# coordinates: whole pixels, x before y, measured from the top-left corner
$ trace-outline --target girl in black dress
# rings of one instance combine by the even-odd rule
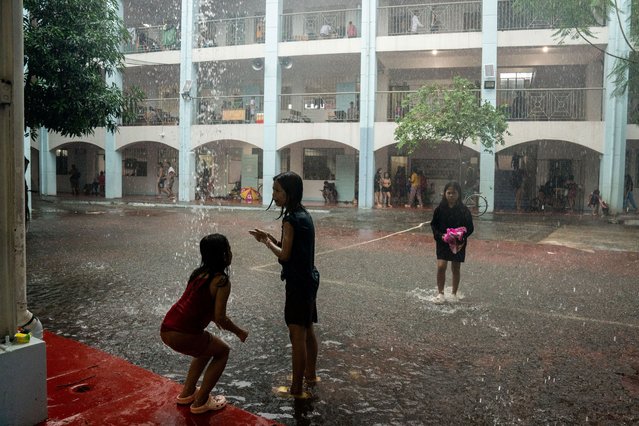
[[[316,300],[319,283],[319,273],[314,265],[315,243],[315,229],[311,216],[302,204],[303,190],[303,182],[300,176],[293,172],[285,172],[273,177],[272,203],[281,208],[282,234],[280,241],[266,231],[255,229],[248,232],[258,241],[264,244],[277,258],[282,267],[281,279],[286,281],[285,318],[292,346],[292,379],[290,387],[279,387],[277,391],[302,399],[310,397],[310,393],[303,390],[303,383],[312,384],[318,381],[316,374],[316,366],[318,351],[318,345],[314,330],[313,324],[318,322]]]
[[[436,244],[437,268],[437,282],[438,294],[432,301],[439,304],[445,302],[444,291],[445,279],[448,262],[451,261],[452,277],[452,293],[450,302],[458,302],[457,292],[460,280],[460,267],[465,258],[467,243],[467,238],[474,232],[472,217],[470,211],[461,201],[461,188],[459,183],[453,181],[445,185],[443,197],[439,205],[434,211],[431,227]],[[465,227],[466,232],[458,246],[457,253],[453,253],[448,243],[444,242],[443,238],[446,234],[448,228],[458,228]]]

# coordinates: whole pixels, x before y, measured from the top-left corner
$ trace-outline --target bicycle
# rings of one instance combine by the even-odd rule
[[[488,205],[487,199],[479,192],[471,193],[465,197],[463,202],[466,207],[471,211],[472,216],[479,217],[483,215],[487,211]]]

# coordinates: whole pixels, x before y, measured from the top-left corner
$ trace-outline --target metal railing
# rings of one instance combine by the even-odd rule
[[[604,89],[600,88],[555,88],[553,89],[524,89],[520,90],[506,89],[498,89],[496,103],[504,108],[508,116],[508,121],[601,121],[603,117],[603,110],[602,106]],[[378,107],[376,121],[394,121],[403,117],[410,110],[410,106],[405,106],[404,100],[416,91],[378,91],[376,100],[379,106],[386,105],[385,109]],[[481,97],[481,92],[477,90],[477,98]]]
[[[309,123],[332,122],[359,122],[359,110],[358,99],[359,93],[355,92],[334,92],[332,93],[320,93],[286,94],[280,95],[280,114],[279,121],[285,123]]]
[[[338,10],[328,10],[307,12],[285,13],[281,15],[281,37],[280,41],[286,42],[349,37],[349,23],[352,22],[356,29],[356,35],[350,34],[351,37],[359,37],[361,28],[356,28],[361,21],[361,9],[342,9]]]
[[[180,50],[180,33],[176,26],[167,24],[158,26],[145,26],[137,28],[129,28],[130,40],[129,44],[125,45],[123,48],[124,53],[136,53],[156,51],[175,50]]]
[[[552,89],[498,89],[496,103],[505,109],[509,121],[603,121],[604,88],[554,88]],[[280,110],[279,121],[283,123],[359,122],[358,92],[332,92],[326,93],[284,94],[279,96]],[[196,112],[195,124],[232,124],[263,123],[264,95],[225,95],[194,98]],[[164,98],[160,99],[148,99],[135,105],[136,118],[124,126],[177,125],[179,120],[179,98]],[[377,108],[376,121],[394,121],[404,116],[410,109],[403,101],[416,91],[378,91],[376,96]],[[481,93],[478,89],[476,95],[479,101]]]
[[[497,90],[497,105],[502,105],[506,110],[511,121],[603,121],[603,88],[554,88],[552,89],[527,89],[523,90],[503,89]]]
[[[139,126],[162,125],[177,125],[179,118],[179,98],[163,98],[159,99],[147,99],[136,104],[132,107],[136,110],[135,118],[128,122],[123,123],[124,126]]]
[[[249,44],[260,44],[265,42],[265,16],[249,16],[247,17],[241,17],[210,20],[203,20],[196,23],[195,34],[195,46],[201,48],[207,47],[228,46],[244,45]]]
[[[377,36],[389,36],[411,34],[466,32],[479,32],[482,28],[482,1],[467,1],[465,2],[430,3],[396,6],[386,6],[378,8],[378,21]]]

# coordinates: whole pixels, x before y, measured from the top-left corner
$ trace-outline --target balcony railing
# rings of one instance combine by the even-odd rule
[[[603,111],[602,106],[604,89],[600,88],[555,88],[551,89],[531,89],[519,90],[505,89],[497,90],[497,104],[505,107],[509,115],[509,120],[514,121],[599,121],[603,120]]]
[[[359,117],[358,92],[339,92],[337,93],[320,93],[288,94],[280,96],[280,116],[279,121],[283,123],[309,123],[332,122],[355,122],[359,121]]]
[[[232,124],[263,123],[263,111],[264,95],[234,95],[232,96],[214,96],[198,98],[194,100],[197,104],[196,124]]]
[[[497,105],[503,106],[507,112],[509,121],[601,121],[603,117],[602,100],[603,88],[562,88],[560,89],[527,89],[523,90],[503,89],[497,90]],[[377,101],[380,106],[387,106],[383,110],[378,106],[377,121],[395,121],[405,115],[411,108],[404,106],[404,99],[411,95],[415,91],[388,91],[377,93]],[[476,96],[480,96],[479,90]]]
[[[160,99],[148,99],[137,103],[134,107],[136,112],[136,116],[132,121],[123,123],[124,126],[140,126],[163,125],[177,125],[179,113],[179,98],[164,98]]]
[[[378,8],[378,36],[388,36],[412,34],[464,32],[477,32],[482,30],[482,1],[467,1],[465,2],[430,3],[396,6],[386,6]]]
[[[603,121],[604,88],[557,88],[555,89],[497,89],[497,105],[503,106],[507,113],[509,121]],[[359,122],[358,92],[333,92],[328,93],[280,94],[280,123]],[[195,124],[232,124],[263,123],[264,119],[263,111],[264,95],[237,95],[195,98],[197,111]],[[132,122],[124,123],[125,126],[178,125],[179,98],[147,99],[136,106],[137,116]],[[376,121],[395,121],[405,115],[411,108],[404,106],[404,100],[416,91],[378,91],[376,101],[378,105],[377,110]],[[481,92],[476,90],[478,100]]]
[[[323,39],[353,37],[359,37],[361,29],[357,27],[361,20],[361,9],[342,9],[340,10],[329,10],[308,12],[290,13],[284,13],[281,17],[281,41],[285,42],[292,41],[312,40]],[[356,29],[356,35],[348,32],[349,22],[352,22]]]
[[[265,43],[265,20],[264,16],[251,16],[247,17],[230,18],[213,20],[204,20],[196,23],[196,33],[195,46],[202,48],[207,47],[230,46]]]
[[[170,50],[180,50],[180,33],[175,25],[162,25],[160,26],[147,26],[136,28],[129,28],[129,32],[131,40],[129,44],[125,45],[123,49],[124,53],[135,53]]]

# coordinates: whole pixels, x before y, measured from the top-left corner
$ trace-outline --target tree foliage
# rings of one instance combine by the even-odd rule
[[[560,45],[567,39],[581,39],[590,44],[593,48],[601,50],[615,59],[615,63],[612,73],[616,88],[615,94],[620,94],[628,88],[631,96],[639,95],[639,56],[636,48],[639,44],[639,0],[631,0],[631,15],[625,14],[619,8],[621,0],[515,0],[514,5],[517,10],[530,13],[534,16],[551,22],[556,29],[554,35]],[[606,23],[608,15],[613,16],[608,25],[614,25],[619,27],[630,52],[628,56],[619,56],[602,49],[596,45],[601,43],[591,29],[595,26],[600,26]]]
[[[405,100],[403,106],[407,111],[403,117],[397,119],[398,126],[395,131],[395,138],[398,148],[404,150],[410,154],[423,144],[436,144],[444,142],[455,144],[459,150],[460,170],[462,149],[467,140],[474,144],[480,142],[484,150],[491,151],[497,145],[503,145],[508,126],[505,112],[486,101],[482,103],[474,86],[471,82],[463,78],[455,77],[451,86],[431,85],[422,87]]]
[[[33,130],[42,126],[66,136],[78,136],[92,133],[95,127],[105,127],[109,130],[115,130],[130,101],[115,84],[108,85],[105,78],[123,67],[124,57],[120,50],[120,45],[128,40],[129,36],[117,12],[118,0],[24,0],[24,6],[28,13],[24,22],[24,46],[26,71],[25,80],[25,125]]]

